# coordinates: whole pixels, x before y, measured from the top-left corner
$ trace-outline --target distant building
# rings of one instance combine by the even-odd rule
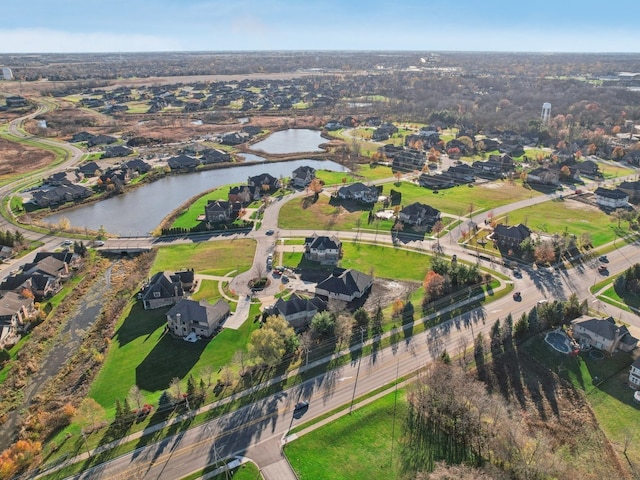
[[[2,67],[2,72],[4,80],[9,80],[7,81],[14,80],[14,77],[11,68],[6,67]]]

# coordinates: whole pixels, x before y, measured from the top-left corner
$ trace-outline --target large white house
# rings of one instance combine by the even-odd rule
[[[596,204],[602,207],[612,209],[621,208],[625,208],[629,206],[629,198],[628,194],[619,189],[609,189],[598,187],[594,192],[594,197]]]
[[[632,363],[629,374],[629,382],[631,387],[638,389],[640,389],[640,356]]]

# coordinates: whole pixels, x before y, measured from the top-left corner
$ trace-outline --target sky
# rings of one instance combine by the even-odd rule
[[[317,50],[489,51],[526,52],[640,52],[640,25],[637,19],[637,0],[620,0],[611,3],[592,0],[400,0],[37,0],[5,0],[0,11],[0,53],[192,51]]]

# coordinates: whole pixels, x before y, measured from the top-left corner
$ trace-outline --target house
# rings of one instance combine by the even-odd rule
[[[248,178],[248,185],[258,187],[261,192],[272,192],[281,188],[280,180],[266,172],[262,174]]]
[[[545,185],[559,185],[560,174],[558,170],[554,170],[546,168],[538,168],[531,171],[527,173],[527,182]]]
[[[279,298],[271,310],[275,314],[282,316],[296,332],[302,331],[309,327],[311,321],[316,314],[323,311],[327,308],[326,302],[318,297],[309,298],[301,296],[295,293],[288,299]]]
[[[623,191],[617,188],[615,189],[607,189],[599,186],[594,192],[594,198],[597,205],[604,208],[610,209],[623,208],[627,208],[629,203],[629,196]]]
[[[211,148],[203,150],[201,160],[203,164],[230,162],[232,159],[230,153],[220,149]]]
[[[316,287],[316,295],[324,296],[330,299],[335,299],[350,302],[357,298],[365,296],[370,290],[373,284],[373,277],[357,270],[351,269],[340,269],[336,268],[332,274],[324,280],[318,283]]]
[[[134,152],[132,148],[122,145],[111,145],[106,147],[104,152],[102,156],[103,158],[120,157],[128,156],[133,154]]]
[[[116,142],[117,138],[107,135],[94,135],[87,140],[87,147],[91,147],[99,145],[109,145]]]
[[[182,280],[179,274],[163,271],[155,274],[146,284],[139,295],[139,297],[143,302],[144,309],[153,309],[175,304],[181,300],[185,294],[185,289],[183,285]]]
[[[181,299],[166,313],[167,321],[167,327],[172,334],[178,337],[184,338],[191,334],[194,334],[199,337],[211,337],[221,326],[230,314],[230,308],[228,303],[221,299],[213,305],[203,300],[197,301],[186,299]]]
[[[591,318],[583,315],[571,322],[573,331],[574,338],[582,345],[588,345],[597,349],[605,351],[611,354],[617,351],[630,352],[637,346],[638,339],[632,336],[626,326],[622,325],[616,325],[615,320],[611,317],[604,319]]]
[[[311,261],[318,262],[323,265],[337,265],[341,257],[342,251],[342,246],[341,242],[337,237],[319,236],[315,234],[313,236],[305,238],[304,249],[304,258]]]
[[[141,174],[149,172],[152,168],[151,165],[141,159],[133,159],[123,163],[122,166],[127,169]]]
[[[85,177],[99,176],[102,172],[105,167],[101,165],[94,161],[90,161],[79,166],[77,170]]]
[[[294,187],[303,188],[310,184],[315,177],[316,170],[312,167],[303,165],[295,169],[292,173],[291,180]]]
[[[13,292],[4,292],[0,300],[0,348],[3,348],[11,343],[15,342],[22,326],[27,318],[35,315],[34,300],[32,297],[26,296]]]
[[[398,217],[401,222],[407,224],[417,226],[428,225],[432,225],[439,220],[441,213],[440,211],[428,205],[417,202],[409,205],[400,210]]]
[[[578,175],[593,179],[598,178],[602,178],[602,174],[599,169],[599,165],[595,162],[591,160],[584,160],[586,161],[579,162],[572,166],[578,171]]]
[[[168,165],[171,170],[193,170],[200,165],[200,160],[194,157],[186,155],[177,155],[179,156],[172,157],[168,159]]]
[[[205,218],[208,223],[220,223],[232,221],[235,217],[241,208],[241,205],[238,205],[238,202],[233,202],[221,200],[209,200],[205,208]]]
[[[629,377],[628,379],[631,387],[636,389],[640,389],[640,356],[632,364],[630,368]]]
[[[85,131],[81,131],[81,132],[76,133],[71,137],[70,142],[73,143],[86,142],[90,139],[94,137],[94,134]]]
[[[474,169],[470,166],[466,164],[462,164],[458,165],[454,165],[448,168],[443,174],[454,179],[459,182],[464,183],[471,183],[475,181],[475,173]]]
[[[627,194],[630,202],[637,203],[640,199],[640,181],[636,180],[637,181],[625,181],[621,183],[618,187],[618,189]]]
[[[423,187],[435,190],[451,188],[456,184],[453,178],[440,174],[436,175],[431,175],[423,173],[418,179],[418,184]]]
[[[55,278],[61,281],[68,279],[70,275],[69,264],[62,260],[53,256],[48,256],[29,263],[24,263],[22,273],[28,275],[32,275],[38,273]]]
[[[498,245],[502,247],[519,247],[522,242],[530,237],[531,231],[525,224],[519,224],[515,226],[509,226],[502,224],[498,224],[494,229],[492,236],[492,240]]]
[[[338,198],[345,200],[353,200],[364,203],[375,203],[378,199],[379,194],[378,189],[374,186],[367,186],[360,182],[356,182],[356,183],[346,186],[340,188],[337,193]]]
[[[252,137],[248,133],[244,132],[230,132],[232,133],[227,133],[222,136],[220,143],[227,145],[238,145],[247,142]]]
[[[258,187],[254,186],[244,185],[239,185],[241,186],[230,187],[228,195],[228,200],[231,202],[239,202],[244,205],[247,205],[254,201],[259,200],[261,196],[261,191]]]
[[[70,184],[78,181],[79,179],[75,171],[64,171],[55,173],[46,178],[43,182],[44,183],[51,186],[58,186],[66,184]]]
[[[79,200],[90,197],[92,195],[92,191],[83,186],[75,184],[65,184],[52,188],[44,188],[31,192],[32,199],[29,201],[38,207],[47,207],[60,205],[67,202]]]

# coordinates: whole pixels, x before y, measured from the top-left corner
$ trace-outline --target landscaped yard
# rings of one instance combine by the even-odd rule
[[[228,189],[231,185],[218,188],[217,189],[202,196],[193,203],[182,213],[178,216],[170,227],[171,228],[184,228],[189,229],[195,227],[201,223],[198,219],[199,216],[204,215],[205,211],[205,207],[210,200],[228,200]]]
[[[484,211],[531,197],[540,195],[540,193],[523,187],[518,183],[512,184],[506,181],[491,182],[473,187],[462,186],[440,191],[436,193],[410,182],[402,182],[398,185],[394,182],[386,183],[383,188],[383,195],[388,195],[391,189],[402,193],[402,205],[408,205],[415,202],[425,203],[446,213],[456,215],[467,215],[472,205],[474,212]],[[321,195],[316,202],[305,208],[303,200],[295,200],[284,205],[280,211],[279,226],[286,229],[305,229],[312,225],[319,229],[328,230],[352,230],[358,228],[357,223],[359,218],[361,229],[376,230],[374,225],[368,225],[368,210],[364,207],[357,207],[347,210],[339,204],[331,205],[327,195]],[[389,232],[394,222],[381,220],[378,226],[380,232]],[[382,209],[382,204],[375,204],[374,211]]]
[[[191,267],[198,273],[212,275],[225,275],[232,271],[243,272],[251,268],[255,252],[256,241],[246,239],[231,240],[216,242],[204,242],[167,246],[159,249],[155,262],[151,270],[151,274],[160,271],[168,270],[173,271]]]
[[[343,242],[343,257],[340,263],[341,268],[353,268],[381,278],[422,282],[430,266],[430,256],[416,252],[397,248],[350,242]]]
[[[297,439],[286,446],[285,452],[299,478],[303,480],[341,479],[350,480],[361,480],[400,478],[400,444],[407,407],[404,390],[400,390],[396,401],[396,393],[391,393],[368,405],[321,427]]]
[[[618,237],[629,233],[624,221],[619,229],[616,223],[611,223],[611,217],[598,208],[572,199],[562,199],[531,206],[509,212],[508,217],[508,225],[516,225],[522,222],[534,231],[550,235],[567,233],[579,236],[583,233],[590,233],[594,247],[613,241],[616,237],[616,231]]]
[[[139,301],[131,309],[126,317],[118,326],[102,369],[91,387],[89,395],[101,404],[107,411],[112,413],[116,399],[122,400],[127,397],[130,388],[134,385],[138,385],[145,395],[146,402],[156,405],[161,392],[168,388],[172,378],[179,377],[186,385],[186,379],[191,373],[198,383],[205,365],[211,366],[213,371],[212,380],[215,384],[218,369],[226,365],[237,369],[238,365],[232,366],[231,361],[235,352],[239,350],[245,350],[250,333],[260,325],[250,320],[257,313],[257,306],[253,306],[249,318],[238,330],[224,329],[209,341],[200,341],[193,343],[174,338],[164,333],[167,308],[144,311]]]

